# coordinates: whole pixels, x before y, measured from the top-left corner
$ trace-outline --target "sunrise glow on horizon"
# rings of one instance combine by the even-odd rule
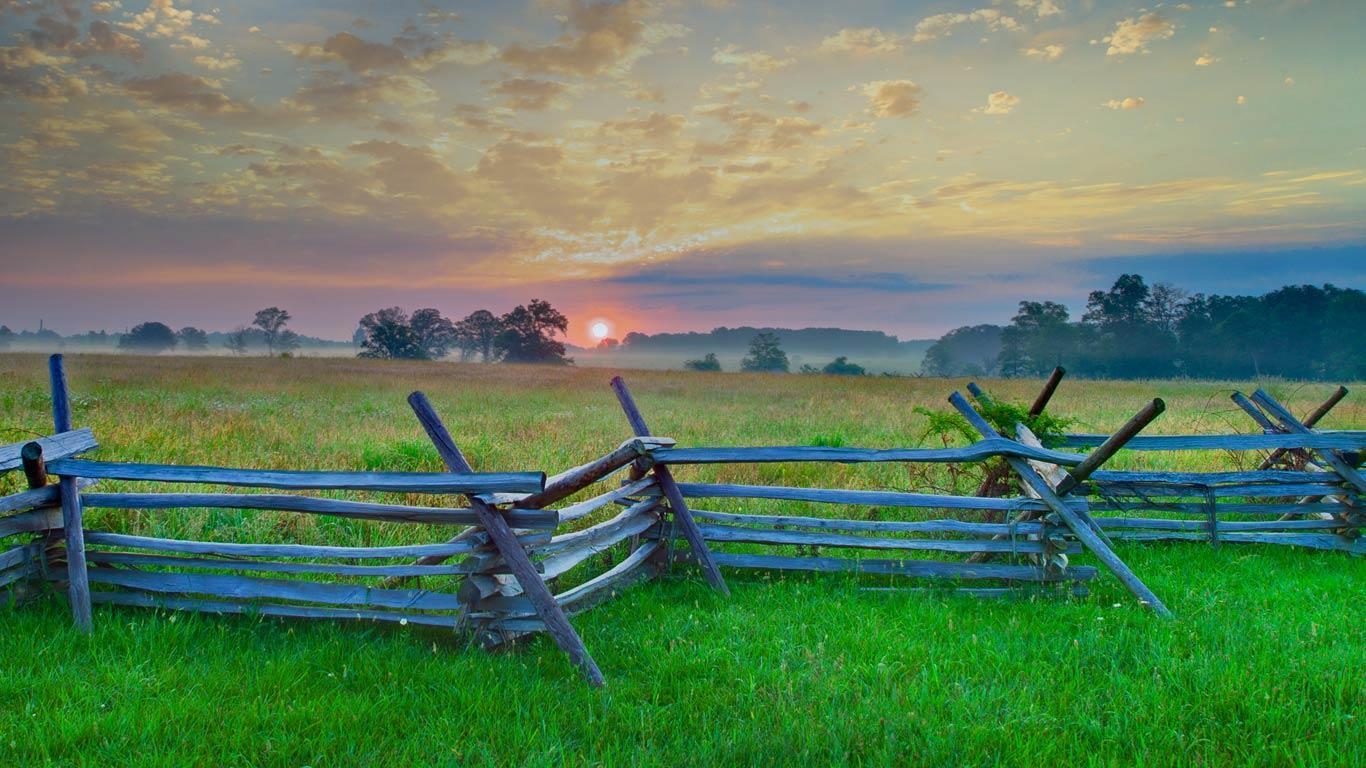
[[[0,4],[0,284],[7,298],[0,319],[11,326],[119,330],[148,319],[227,330],[264,305],[289,307],[299,332],[345,340],[362,315],[386,306],[435,307],[454,317],[546,298],[571,319],[570,342],[587,345],[626,334],[742,325],[881,329],[905,338],[932,338],[958,325],[1007,321],[1021,298],[1064,301],[1078,312],[1086,294],[1128,271],[1209,293],[1256,293],[1294,282],[1366,285],[1366,102],[1359,97],[1365,7],[1349,0],[1195,0],[1162,4],[1108,0],[938,0],[870,3],[532,0],[504,3],[237,2],[35,0]]]

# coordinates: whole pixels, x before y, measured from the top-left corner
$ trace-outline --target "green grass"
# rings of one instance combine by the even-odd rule
[[[1366,765],[1363,560],[1342,555],[1251,547],[1120,545],[1116,550],[1177,615],[1164,621],[1141,610],[1113,577],[1102,575],[1088,598],[985,601],[933,592],[868,592],[854,579],[727,573],[733,597],[716,598],[694,572],[637,587],[573,621],[609,680],[605,690],[590,689],[548,638],[498,655],[470,649],[448,633],[352,624],[305,623],[96,607],[94,635],[76,634],[61,596],[0,612],[0,764],[293,765],[709,765],[753,764],[1108,765]],[[412,389],[425,390],[478,470],[558,470],[607,453],[628,435],[603,371],[340,360],[159,359],[83,356],[68,358],[76,424],[93,427],[107,459],[270,467],[435,470],[441,467],[403,400]],[[626,372],[650,427],[687,445],[828,444],[885,447],[913,444],[927,424],[915,405],[938,409],[962,381]],[[1113,429],[1155,395],[1169,403],[1153,432],[1248,432],[1249,422],[1226,399],[1234,384],[1068,381],[1052,406],[1086,432]],[[441,534],[419,526],[339,525],[280,515],[137,514],[105,511],[93,523],[123,529],[196,533],[240,539],[356,541],[436,540]],[[684,478],[908,488],[956,479],[891,467],[763,467],[688,468]],[[44,359],[33,355],[0,355],[0,442],[49,431]],[[1238,457],[1194,453],[1182,456],[1121,454],[1116,467],[1176,461],[1192,469],[1234,466]],[[1267,387],[1301,414],[1328,394],[1331,386],[1272,383]],[[1323,424],[1330,428],[1366,427],[1362,398],[1353,395]],[[983,382],[995,396],[1028,403],[1037,382]]]

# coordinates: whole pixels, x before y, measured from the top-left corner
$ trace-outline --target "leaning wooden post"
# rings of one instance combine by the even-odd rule
[[[1032,417],[1037,417],[1043,413],[1066,373],[1063,367],[1057,366],[1052,372],[1027,413]]]
[[[1252,394],[1252,399],[1263,408],[1289,432],[1299,434],[1315,434],[1312,430],[1294,417],[1292,413],[1263,390],[1259,389]],[[1331,449],[1311,449],[1344,480],[1353,486],[1360,493],[1366,494],[1366,478],[1354,467]]]
[[[76,477],[61,474],[59,479],[67,562],[68,590],[75,625],[81,632],[90,633],[93,628],[93,623],[83,530],[83,514]],[[54,426],[56,434],[72,430],[69,396],[62,355],[54,353],[49,360]]]
[[[652,471],[673,512],[674,517],[711,587],[729,597],[729,590],[695,521],[668,467],[662,464],[653,464]],[[647,437],[651,434],[623,379],[618,376],[611,379],[611,385],[636,436]]]
[[[599,687],[605,685],[603,675],[547,586],[500,511],[476,496],[469,496],[469,502],[480,523],[511,570],[549,633],[558,645],[582,671],[591,684]],[[454,472],[471,472],[468,463],[424,394],[416,391],[408,400],[414,412],[449,469]]]
[[[1115,574],[1131,593],[1135,595],[1142,604],[1162,616],[1171,616],[1171,612],[1165,606],[1091,528],[1088,524],[1057,495],[1052,487],[1023,459],[1007,455],[1006,460],[1025,483],[1038,494],[1039,499],[1064,520],[1075,536],[1110,570]],[[954,406],[985,439],[995,434],[994,428],[977,412],[960,393],[954,392],[949,399]]]
[[[1323,418],[1339,403],[1346,397],[1350,390],[1340,385],[1331,396],[1303,420],[1303,426],[1313,428]],[[1272,468],[1280,458],[1288,453],[1288,449],[1280,448],[1272,452],[1259,466],[1259,470],[1264,470]]]
[[[48,483],[42,445],[37,442],[29,442],[22,446],[20,455],[23,469],[29,489],[36,489],[45,487]]]
[[[1165,411],[1165,402],[1159,398],[1155,398],[1142,409],[1079,464],[1068,471],[1067,475],[1057,487],[1056,491],[1060,496],[1069,493],[1120,450],[1125,444]]]

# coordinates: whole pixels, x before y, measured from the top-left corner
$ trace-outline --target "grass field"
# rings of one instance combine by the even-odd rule
[[[1116,550],[1177,615],[1162,621],[1139,608],[1113,577],[1103,574],[1085,600],[983,601],[931,592],[867,592],[851,579],[727,573],[733,597],[721,600],[692,572],[641,586],[573,621],[609,680],[605,690],[589,689],[551,642],[542,637],[513,652],[489,655],[440,632],[96,608],[94,635],[77,635],[61,597],[0,611],[0,764],[291,765],[822,765],[1366,765],[1365,561],[1342,555],[1260,548],[1120,544]],[[426,391],[477,470],[558,470],[605,454],[629,434],[602,369],[555,369],[323,359],[156,358],[76,356],[67,359],[76,425],[94,427],[104,459],[290,468],[437,470],[441,466],[403,400],[414,388]],[[627,371],[625,375],[653,430],[687,445],[838,444],[878,447],[915,445],[927,426],[916,405],[939,409],[961,381]],[[1079,431],[1110,431],[1155,395],[1169,403],[1152,432],[1250,431],[1226,394],[1253,384],[1068,381],[1051,406]],[[309,520],[103,512],[93,523],[132,531],[232,534],[241,539],[330,540],[398,535],[377,524],[323,527]],[[35,355],[0,355],[0,443],[50,432],[45,359]],[[900,488],[953,481],[943,473],[913,476],[892,468],[766,466],[687,470],[687,478]],[[1261,383],[1301,414],[1332,391],[1326,384]],[[1354,393],[1323,426],[1366,429],[1366,404]],[[1194,469],[1234,466],[1254,458],[1192,453],[1163,459]],[[1028,402],[1038,382],[984,382],[998,397]],[[1113,466],[1137,466],[1138,458],[1122,454]]]

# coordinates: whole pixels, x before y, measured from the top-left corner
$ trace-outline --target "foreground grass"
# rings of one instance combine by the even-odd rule
[[[0,758],[5,764],[292,765],[409,764],[1051,764],[1361,765],[1366,762],[1361,720],[1366,688],[1362,560],[1332,554],[1231,547],[1129,545],[1118,551],[1178,616],[1166,622],[1141,611],[1112,577],[1102,577],[1087,600],[985,602],[933,593],[867,593],[853,580],[728,574],[734,597],[716,599],[693,574],[642,586],[574,621],[609,680],[606,690],[590,690],[551,643],[541,638],[513,653],[485,655],[444,633],[97,608],[90,638],[73,632],[61,597],[0,612]],[[602,372],[328,360],[198,360],[79,357],[69,359],[77,425],[94,426],[106,459],[296,467],[436,470],[438,464],[402,400],[411,389],[426,390],[479,470],[558,469],[604,454],[627,434]],[[693,375],[627,373],[651,427],[691,445],[839,442],[874,447],[914,444],[926,428],[914,405],[938,408],[956,381]],[[1053,407],[1088,432],[1113,429],[1154,394],[1167,398],[1170,412],[1154,431],[1246,431],[1245,419],[1226,402],[1232,385],[1068,382]],[[43,359],[0,355],[0,441],[49,429]],[[734,480],[905,487],[916,478],[866,468],[713,469]],[[177,521],[184,530],[278,539],[413,535],[414,529],[283,529],[279,518],[264,526],[253,520]],[[1269,387],[1301,413],[1332,388],[1282,385]],[[1354,395],[1324,426],[1362,428],[1366,414]],[[1027,402],[1036,383],[991,382],[997,396]],[[101,524],[132,527],[171,524],[107,513]],[[1195,456],[1211,466],[1237,457]]]

